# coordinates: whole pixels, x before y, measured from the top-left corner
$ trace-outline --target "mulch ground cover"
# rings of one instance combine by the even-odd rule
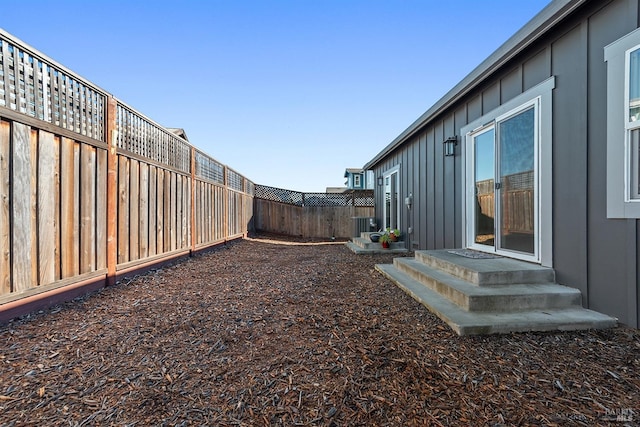
[[[552,333],[528,333],[460,338],[440,320],[373,270],[375,263],[391,263],[392,255],[355,255],[342,245],[299,245],[281,241],[256,239],[239,241],[66,303],[0,326],[0,426],[111,426],[369,426],[636,425],[640,419],[640,331],[622,327],[611,330]]]

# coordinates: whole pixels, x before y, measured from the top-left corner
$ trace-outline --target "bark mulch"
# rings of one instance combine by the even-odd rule
[[[0,327],[0,425],[92,426],[97,425],[132,426],[215,426],[320,425],[324,426],[503,425],[636,425],[640,419],[640,331],[621,327],[613,330],[557,333],[530,333],[477,337],[458,337],[441,321],[373,270],[374,264],[393,260],[389,255],[356,256],[342,245],[293,245],[257,239],[240,241],[18,320]]]

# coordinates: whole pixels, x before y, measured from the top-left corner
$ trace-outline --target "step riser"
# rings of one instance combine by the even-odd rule
[[[368,239],[360,238],[353,238],[352,241],[354,244],[363,249],[378,249],[382,250],[382,245],[378,242],[372,242]],[[390,249],[404,249],[404,242],[390,242]]]
[[[505,312],[536,309],[561,309],[581,306],[581,295],[577,293],[563,295],[544,293],[529,295],[467,295],[452,287],[422,272],[415,269],[410,265],[405,263],[400,259],[394,259],[394,266],[398,269],[437,293],[448,299],[466,311],[477,312]]]
[[[360,238],[356,238],[352,239],[352,241],[354,244],[361,248],[366,249],[368,248],[368,245],[372,242],[365,241],[364,239]]]
[[[373,247],[372,245],[376,245],[374,243],[367,239],[361,238],[355,238],[351,241],[359,247],[363,249],[369,249]]]
[[[452,302],[422,284],[392,265],[386,264],[378,264],[375,268],[413,298],[427,308],[446,323],[459,335],[479,335],[499,333],[525,332],[532,331],[565,331],[587,329],[603,329],[615,327],[617,323],[617,319],[580,307],[575,307],[567,309],[532,310],[502,313],[494,312],[487,313],[479,312],[466,312]]]
[[[415,258],[429,267],[440,270],[454,276],[479,286],[496,285],[506,285],[514,283],[526,284],[545,283],[550,283],[555,281],[555,272],[551,269],[520,270],[514,271],[475,272],[457,264],[430,255],[424,252],[416,251]]]
[[[352,241],[346,243],[347,248],[356,254],[383,254],[387,253],[396,254],[402,254],[407,252],[407,249],[402,246],[389,248],[390,249],[383,249],[379,243],[377,245],[379,246],[369,245],[366,249],[358,245]]]
[[[526,323],[520,324],[516,323],[510,324],[502,324],[474,326],[466,326],[462,327],[458,325],[452,328],[459,336],[469,336],[495,334],[503,334],[535,331],[536,332],[574,331],[594,329],[608,329],[616,326],[616,322],[612,320],[608,321],[595,322],[588,320],[583,322],[551,322],[546,324],[542,323],[532,324]]]
[[[580,307],[580,297],[561,295],[541,294],[532,296],[507,296],[485,297],[475,297],[470,299],[468,311],[487,312],[507,312],[527,310],[560,309]]]
[[[430,289],[440,294],[462,308],[468,311],[468,298],[462,293],[444,284],[421,272],[411,268],[411,266],[404,263],[400,259],[396,258],[393,261],[393,265],[400,271],[408,275]]]

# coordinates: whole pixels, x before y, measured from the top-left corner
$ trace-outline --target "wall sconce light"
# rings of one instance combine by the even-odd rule
[[[408,197],[405,198],[405,205],[407,206],[408,210],[411,210],[413,202],[413,197],[411,191],[408,196]]]
[[[446,139],[443,143],[444,147],[444,156],[454,156],[455,154],[455,147],[457,144],[457,136],[451,136]]]
[[[380,176],[377,178],[377,182],[378,186],[382,186],[384,180],[382,176]]]

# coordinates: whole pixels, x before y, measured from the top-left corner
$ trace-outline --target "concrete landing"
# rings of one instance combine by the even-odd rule
[[[414,258],[395,258],[393,264],[376,265],[376,269],[448,324],[458,335],[471,335],[534,331],[558,331],[611,328],[617,326],[617,319],[581,307],[581,293],[576,289],[556,284],[547,280],[555,276],[552,269],[505,258],[479,259],[466,258],[443,251],[419,251]],[[524,283],[515,282],[508,283],[507,277],[524,280]],[[468,277],[474,281],[464,280],[459,276]]]
[[[363,232],[360,237],[356,237],[352,238],[352,241],[346,243],[347,247],[353,252],[357,254],[370,254],[393,253],[405,253],[408,251],[405,247],[405,241],[393,242],[390,243],[390,248],[383,248],[380,242],[372,242],[368,236],[373,233]]]
[[[415,251],[416,259],[429,266],[440,269],[444,272],[478,285],[493,285],[519,283],[547,283],[555,281],[555,273],[553,269],[530,263],[500,256],[493,258],[470,258],[454,254],[448,250],[432,250],[430,251]]]
[[[346,245],[350,250],[356,254],[376,254],[395,253],[399,254],[408,252],[406,248],[394,248],[392,247],[388,249],[383,248],[378,242],[377,246],[370,246],[366,248],[363,248],[357,245],[352,242],[347,242]]]

